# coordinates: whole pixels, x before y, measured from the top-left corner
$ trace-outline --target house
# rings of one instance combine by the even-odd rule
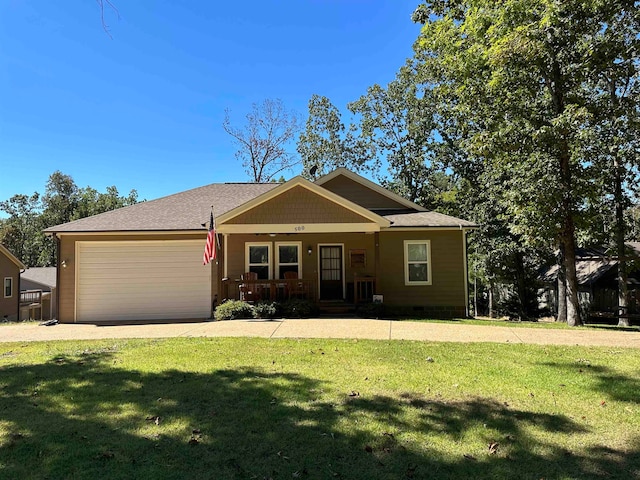
[[[594,247],[592,248],[581,248],[576,251],[576,271],[581,305],[590,316],[617,318],[618,306],[618,257],[614,255],[605,247]],[[635,315],[640,313],[640,242],[627,242],[628,259],[627,266],[628,273],[627,284],[630,300],[628,314]],[[541,306],[550,310],[552,314],[557,311],[557,285],[558,265],[553,265],[543,271],[540,277],[544,286],[540,291]]]
[[[60,322],[149,321],[167,319],[209,319],[213,307],[228,298],[272,300],[300,296],[324,305],[376,300],[403,311],[442,317],[466,316],[468,306],[466,236],[474,223],[427,210],[342,167],[312,183],[300,176],[283,183],[226,183],[209,185],[49,228],[46,232],[54,237],[58,246],[58,315]],[[215,216],[217,259],[205,267],[202,260],[211,210]]]
[[[2,280],[2,294],[0,294],[0,320],[9,321],[15,321],[19,319],[20,283],[20,272],[26,268],[24,264],[10,252],[7,248],[0,244],[0,277]]]
[[[57,305],[56,284],[57,271],[56,267],[35,267],[24,270],[21,274],[20,289],[21,295],[20,320],[30,319],[48,320],[57,318]]]

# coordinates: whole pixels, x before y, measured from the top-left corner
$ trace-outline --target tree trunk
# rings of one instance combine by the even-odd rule
[[[615,237],[618,262],[618,326],[628,327],[630,324],[628,314],[628,299],[627,276],[626,262],[625,239],[624,199],[622,188],[622,168],[616,155],[614,158],[615,183],[614,190],[615,214]]]
[[[578,326],[582,324],[578,294],[578,285],[576,273],[575,252],[575,240],[573,235],[565,233],[563,237],[565,248],[565,259],[564,263],[566,272],[566,296],[567,324],[570,326]]]
[[[567,305],[566,282],[566,271],[564,261],[564,248],[562,244],[560,246],[560,251],[558,259],[557,297],[556,299],[557,307],[557,312],[556,321],[566,323],[567,321]]]
[[[524,261],[521,253],[516,253],[514,260],[516,279],[517,292],[519,301],[519,310],[518,314],[520,320],[529,320],[529,315],[527,309],[528,301],[526,283],[526,277],[524,265]]]
[[[489,287],[488,296],[489,294],[488,303],[488,314],[489,318],[494,318],[493,301],[493,290],[494,292],[493,282],[489,282]]]

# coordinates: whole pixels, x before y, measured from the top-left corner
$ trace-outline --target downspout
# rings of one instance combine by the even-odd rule
[[[19,323],[21,320],[20,316],[21,314],[20,304],[21,294],[21,275],[27,270],[25,269],[20,269],[17,281],[17,317],[16,319]]]

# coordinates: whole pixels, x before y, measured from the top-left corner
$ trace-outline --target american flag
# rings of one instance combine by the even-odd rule
[[[209,227],[203,258],[203,265],[207,265],[212,259],[215,260],[217,252],[216,251],[216,241],[215,226],[214,221],[213,212],[211,212]]]

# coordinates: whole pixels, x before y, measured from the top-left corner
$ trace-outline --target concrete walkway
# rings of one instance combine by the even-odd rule
[[[0,342],[15,342],[93,339],[191,337],[250,337],[273,338],[351,338],[385,340],[413,340],[439,342],[480,342],[624,347],[640,348],[640,332],[602,330],[583,328],[561,329],[526,328],[503,326],[490,326],[421,322],[357,319],[293,319],[268,321],[258,320],[242,320],[195,323],[172,323],[160,324],[101,326],[82,324],[61,324],[47,327],[36,324],[23,324],[0,326]]]

